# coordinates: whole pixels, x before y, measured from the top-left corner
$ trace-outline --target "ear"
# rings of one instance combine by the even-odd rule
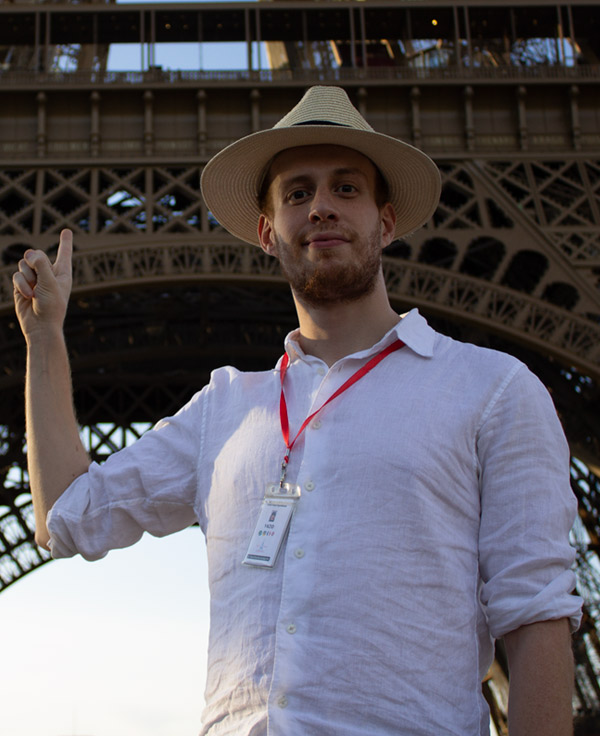
[[[387,203],[380,211],[381,227],[382,249],[386,247],[394,240],[394,236],[396,224],[396,213],[391,203]]]
[[[257,229],[260,245],[263,250],[269,255],[276,256],[276,246],[274,240],[273,233],[274,233],[272,224],[268,217],[264,214],[260,214]]]

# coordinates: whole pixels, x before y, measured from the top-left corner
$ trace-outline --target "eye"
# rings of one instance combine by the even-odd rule
[[[309,194],[307,190],[301,189],[297,189],[290,192],[287,198],[291,203],[299,202],[303,201]]]
[[[345,183],[346,184],[342,184],[337,187],[337,191],[343,194],[352,194],[356,192],[357,188],[353,184]]]

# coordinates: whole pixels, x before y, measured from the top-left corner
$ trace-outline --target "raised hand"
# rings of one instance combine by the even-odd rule
[[[18,265],[18,271],[13,275],[14,293],[16,312],[23,332],[27,339],[39,331],[45,332],[51,329],[62,328],[72,284],[72,232],[66,229],[61,232],[58,251],[55,262],[51,263],[47,255],[41,250],[28,250]]]
[[[41,546],[47,546],[49,535],[46,525],[47,514],[57,499],[75,478],[87,471],[90,461],[79,435],[79,429],[73,409],[70,369],[62,328],[72,285],[72,234],[70,230],[62,230],[56,259],[53,264],[42,250],[28,250],[18,265],[18,270],[13,276],[14,292],[17,315],[27,343],[26,399],[27,447],[29,473],[36,523],[36,538]]]

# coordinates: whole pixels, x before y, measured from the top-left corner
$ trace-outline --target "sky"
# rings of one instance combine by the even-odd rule
[[[90,563],[79,558],[53,561],[22,578],[0,594],[0,624],[3,636],[1,648],[3,673],[0,691],[0,733],[4,736],[195,736],[199,733],[205,681],[208,626],[208,592],[204,538],[199,528],[192,528],[160,540],[147,536],[129,549],[112,551],[105,559]]]
[[[205,681],[209,607],[205,543],[200,529],[194,528],[160,540],[146,535],[135,547],[113,551],[103,560],[91,564],[79,558],[51,562],[21,579],[0,594],[0,617],[2,674],[0,678],[0,735],[5,736],[196,736],[200,730]],[[200,52],[197,44],[164,44],[157,47],[155,63],[166,68],[240,69],[246,67],[246,51],[243,44],[206,45]],[[140,70],[142,61],[139,46],[111,49],[108,67],[114,70]]]
[[[208,43],[155,43],[153,65],[168,69],[216,69],[220,70],[231,69],[247,69],[247,48],[244,42],[212,42]],[[143,55],[139,44],[113,44],[109,50],[108,67],[116,71],[137,71],[148,68],[148,53],[146,45]],[[252,69],[268,68],[264,44],[259,44],[253,43]],[[169,0],[144,0],[148,3],[169,2]],[[119,4],[128,4],[130,0],[118,0]],[[210,0],[216,2],[228,2],[228,0]]]

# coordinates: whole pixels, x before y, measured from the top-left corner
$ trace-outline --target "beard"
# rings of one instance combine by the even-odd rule
[[[374,289],[381,269],[382,255],[380,231],[378,226],[371,234],[358,252],[353,252],[349,260],[342,262],[335,248],[331,250],[323,250],[316,261],[309,261],[302,258],[302,253],[276,235],[275,239],[281,271],[289,283],[296,298],[307,306],[316,307],[326,307],[342,302],[353,302],[368,296]]]

